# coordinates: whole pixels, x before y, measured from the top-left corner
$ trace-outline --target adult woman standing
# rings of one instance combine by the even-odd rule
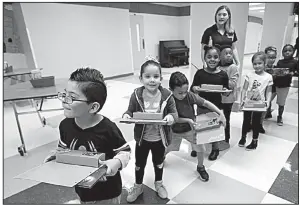
[[[237,38],[236,34],[231,24],[231,11],[226,5],[222,5],[216,10],[215,17],[215,24],[205,30],[202,36],[201,43],[201,58],[203,63],[203,67],[207,67],[204,56],[205,51],[204,48],[206,46],[214,46],[220,49],[225,46],[231,47],[234,62],[239,69],[240,63],[236,46]],[[225,141],[221,141],[220,144],[218,143],[215,144],[215,149],[222,151],[230,147],[229,143]],[[218,107],[225,113],[231,112],[232,106],[228,107],[229,106],[222,105],[222,107]],[[192,150],[191,156],[195,155]]]
[[[206,67],[207,66],[204,59],[204,52],[205,54],[204,47],[206,45],[220,47],[223,45],[227,45],[231,46],[233,53],[233,58],[235,63],[239,68],[240,64],[240,63],[236,46],[237,38],[236,34],[234,30],[231,25],[231,12],[229,8],[225,5],[221,5],[217,10],[215,14],[215,24],[205,30],[201,41],[201,57],[204,67]]]

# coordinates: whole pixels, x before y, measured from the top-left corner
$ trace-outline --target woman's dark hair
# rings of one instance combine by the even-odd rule
[[[142,64],[140,72],[140,77],[142,77],[142,75],[144,72],[145,68],[149,65],[153,65],[158,67],[159,69],[160,75],[162,75],[161,68],[160,64],[156,61],[152,60],[147,60],[146,62]]]
[[[216,46],[211,46],[213,47],[205,45],[204,48],[204,52],[205,50],[204,55],[205,56],[206,56],[208,52],[208,51],[212,50],[216,50],[219,56],[220,56],[220,49]]]
[[[217,23],[217,15],[220,10],[225,9],[227,12],[229,17],[227,21],[225,23],[224,27],[226,32],[230,34],[234,33],[234,30],[231,25],[231,12],[228,6],[224,5],[220,6],[216,11],[215,16],[215,23]]]
[[[169,88],[172,90],[176,89],[174,88],[177,87],[181,87],[186,84],[188,85],[189,84],[188,80],[184,74],[178,71],[173,73],[172,73],[169,80]]]
[[[100,108],[96,111],[98,112],[101,110],[105,103],[107,96],[107,88],[102,75],[101,72],[95,69],[87,67],[88,68],[82,68],[78,69],[71,74],[69,79],[70,81],[74,81],[78,83],[78,86],[81,91],[85,96],[86,97],[88,102],[97,102],[100,104]]]

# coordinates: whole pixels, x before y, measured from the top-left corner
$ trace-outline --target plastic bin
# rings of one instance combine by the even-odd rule
[[[47,87],[54,86],[55,84],[55,80],[54,76],[46,76],[48,77],[43,77],[39,79],[34,79],[30,80],[31,83],[34,88],[38,88]]]

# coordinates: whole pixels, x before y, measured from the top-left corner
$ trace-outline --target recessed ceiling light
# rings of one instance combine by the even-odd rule
[[[259,12],[266,12],[264,10],[260,10]]]
[[[264,10],[266,8],[264,7],[253,7],[249,8],[249,10]]]

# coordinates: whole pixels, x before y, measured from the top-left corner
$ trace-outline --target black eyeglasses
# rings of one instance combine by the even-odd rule
[[[58,99],[65,103],[70,104],[71,104],[75,101],[86,102],[90,102],[86,100],[82,100],[74,99],[71,97],[66,95],[66,93],[62,93],[58,92],[58,96],[57,94]]]

